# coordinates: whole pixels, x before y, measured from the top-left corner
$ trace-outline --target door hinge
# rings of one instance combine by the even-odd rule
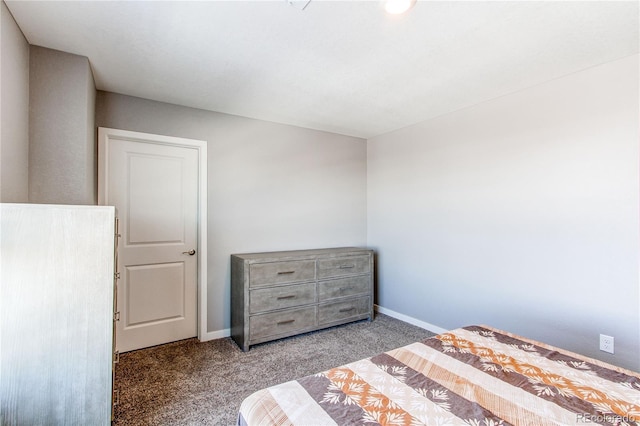
[[[120,319],[120,312],[118,311],[116,312],[114,312],[114,319],[112,320],[116,321],[119,321]]]
[[[121,278],[120,272],[115,272],[114,274],[114,278],[117,280]]]
[[[119,363],[119,351],[116,350],[113,354],[113,363],[115,364]]]
[[[119,398],[120,394],[119,389],[114,389],[113,392],[113,405],[115,406],[119,404]]]

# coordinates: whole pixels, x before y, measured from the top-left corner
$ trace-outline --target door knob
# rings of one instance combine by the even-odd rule
[[[187,254],[192,256],[197,252],[195,251],[197,250],[193,249],[187,252],[182,252],[182,254]]]

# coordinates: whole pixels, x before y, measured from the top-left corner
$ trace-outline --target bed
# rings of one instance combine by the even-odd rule
[[[574,425],[593,424],[616,425],[638,425],[640,421],[640,374],[607,364],[487,326],[471,326],[461,328],[375,356],[255,392],[242,402],[238,417],[238,426],[275,425],[465,425],[470,426],[525,425]]]

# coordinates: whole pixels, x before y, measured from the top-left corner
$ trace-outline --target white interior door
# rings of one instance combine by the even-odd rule
[[[197,336],[198,237],[199,151],[191,147],[166,144],[147,134],[140,134],[135,138],[120,138],[111,136],[106,147],[101,150],[106,157],[105,171],[100,175],[104,179],[102,203],[116,206],[120,223],[120,239],[118,249],[119,278],[117,293],[119,320],[116,324],[116,348],[121,352],[133,350]]]

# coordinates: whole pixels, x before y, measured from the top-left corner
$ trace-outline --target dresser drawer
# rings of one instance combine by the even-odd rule
[[[319,300],[322,301],[330,299],[361,294],[368,294],[371,288],[369,275],[363,275],[352,277],[342,278],[319,282],[318,285]]]
[[[315,280],[315,260],[301,260],[299,261],[289,261],[266,263],[252,264],[250,267],[250,287],[254,287],[267,285],[293,282]]]
[[[250,339],[255,340],[266,337],[289,333],[295,331],[313,327],[316,322],[316,317],[317,309],[315,305],[311,307],[300,308],[252,316],[250,318]]]
[[[321,305],[319,306],[318,317],[318,324],[320,325],[340,321],[348,318],[370,314],[370,300],[369,296],[346,300],[344,301]]]
[[[318,259],[318,278],[320,279],[324,278],[366,273],[370,272],[370,256],[352,256],[348,257],[344,257],[328,259]]]
[[[249,310],[251,314],[309,304],[316,302],[316,283],[308,283],[258,289],[254,290],[250,290]]]

